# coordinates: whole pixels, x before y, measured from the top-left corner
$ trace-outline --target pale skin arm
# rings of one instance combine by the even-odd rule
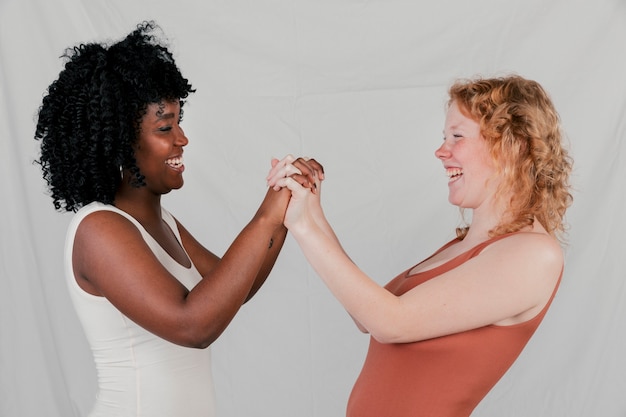
[[[376,339],[384,343],[412,342],[464,331],[491,324],[512,324],[530,319],[541,310],[549,298],[562,269],[562,252],[557,242],[545,233],[521,233],[501,240],[491,245],[478,256],[456,268],[414,288],[401,296],[393,295],[366,275],[350,260],[336,240],[330,237],[319,225],[319,194],[308,193],[291,178],[277,179],[275,185],[288,187],[293,192],[284,221],[308,260],[333,294],[349,313]]]
[[[321,182],[324,178],[324,173],[322,169],[316,171],[309,166],[310,159],[301,158],[295,159],[292,155],[288,155],[281,160],[275,159],[271,160],[272,169],[266,179],[269,186],[276,190],[281,188],[275,184],[280,180],[291,175],[293,173],[301,173],[303,172],[309,176],[313,176],[318,175]],[[321,203],[311,207],[311,216],[315,223],[324,234],[338,246],[348,259],[348,254],[344,251],[339,240],[324,214]],[[367,333],[367,329],[363,326],[352,316],[351,316],[358,329],[362,332]],[[321,199],[321,188],[314,187],[320,199]],[[294,164],[301,168],[295,168]]]

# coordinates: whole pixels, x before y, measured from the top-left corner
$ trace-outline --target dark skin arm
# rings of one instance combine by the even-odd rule
[[[264,283],[272,269],[284,243],[287,233],[287,229],[282,223],[276,230],[270,240],[264,261],[244,302],[246,302],[252,298]],[[184,246],[202,276],[206,276],[221,259],[215,255],[204,247],[177,221],[178,226]],[[314,188],[314,176],[315,172],[323,174],[323,166],[314,159],[307,160],[299,158],[293,163],[301,172],[290,175],[295,179],[301,183],[304,187],[310,188],[313,192],[317,192]]]
[[[183,346],[202,348],[209,346],[223,332],[243,303],[253,295],[263,283],[272,268],[286,236],[286,230],[282,224],[285,212],[290,196],[289,190],[276,191],[269,188],[264,200],[252,219],[239,234],[221,259],[202,247],[185,228],[179,228],[184,246],[203,278],[190,292],[162,266],[144,240],[139,231],[129,220],[116,213],[108,211],[98,211],[87,216],[81,223],[76,234],[73,253],[73,269],[78,283],[85,291],[106,297],[117,309],[141,326],[160,337]],[[306,179],[300,178],[302,184],[308,184]],[[270,238],[274,242],[269,249]]]
[[[184,247],[200,273],[203,277],[208,276],[214,267],[220,262],[220,258],[208,250],[202,245],[177,221],[178,228],[180,232]],[[287,229],[281,225],[275,231],[268,243],[268,248],[262,264],[247,296],[245,302],[252,298],[264,283],[272,269],[283,245],[287,234]]]

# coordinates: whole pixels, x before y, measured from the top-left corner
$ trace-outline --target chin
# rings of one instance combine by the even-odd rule
[[[454,197],[455,196],[449,196],[448,199],[449,203],[455,206],[462,208],[462,203],[459,199]]]
[[[172,191],[174,190],[178,190],[178,189],[182,188],[183,184],[181,184],[179,185],[171,187],[169,190],[163,192],[163,195],[168,194]]]

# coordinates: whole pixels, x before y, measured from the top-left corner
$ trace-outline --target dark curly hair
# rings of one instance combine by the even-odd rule
[[[195,91],[187,79],[183,77],[167,47],[160,43],[154,33],[158,26],[153,22],[144,22],[122,40],[109,46],[96,43],[83,44],[67,49],[62,57],[68,59],[57,80],[50,85],[39,109],[35,138],[41,141],[41,157],[35,162],[40,164],[56,210],[75,211],[94,200],[111,205],[121,181],[120,169],[128,169],[133,176],[133,186],[144,186],[143,177],[135,163],[133,145],[137,140],[141,121],[149,104],[178,99],[182,107],[187,96]]]

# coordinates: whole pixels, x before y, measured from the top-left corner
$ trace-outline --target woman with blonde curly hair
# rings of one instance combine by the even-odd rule
[[[465,115],[479,122],[482,136],[488,144],[493,161],[501,178],[500,188],[496,191],[509,217],[491,232],[495,235],[516,231],[533,224],[536,218],[550,234],[561,235],[564,231],[563,217],[572,200],[568,180],[572,164],[562,145],[559,117],[547,94],[538,83],[518,76],[505,78],[458,82],[451,87],[449,106],[455,101]],[[465,235],[467,228],[457,230],[460,237]],[[507,195],[511,197],[507,202],[502,197]]]
[[[284,221],[309,261],[334,295],[354,319],[360,329],[371,334],[368,355],[348,401],[347,412],[348,417],[412,416],[467,417],[514,362],[542,320],[555,294],[562,275],[564,263],[560,240],[564,231],[564,213],[572,201],[568,180],[572,163],[561,142],[559,118],[549,97],[538,83],[516,76],[458,81],[450,88],[443,143],[435,152],[448,177],[449,202],[472,213],[469,226],[457,229],[457,236],[425,260],[403,271],[383,288],[363,273],[347,256],[323,214],[319,192],[313,194],[288,175],[304,162],[290,157],[274,162],[267,181],[275,188],[286,187],[293,192]],[[319,179],[315,187],[321,192]]]

